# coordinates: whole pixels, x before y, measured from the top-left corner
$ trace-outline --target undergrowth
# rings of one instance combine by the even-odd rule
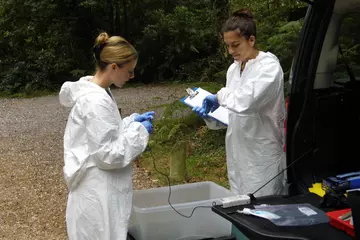
[[[171,152],[175,144],[185,141],[188,145],[188,150],[186,162],[187,170],[187,176],[185,182],[173,182],[170,184],[177,184],[204,181],[211,181],[228,188],[225,148],[225,137],[226,129],[216,130],[212,130],[208,129],[203,119],[202,119],[192,112],[190,108],[178,100],[168,104],[164,104],[164,112],[161,118],[153,122],[154,128],[154,133],[150,136],[149,147],[150,150],[143,153],[139,162],[141,166],[149,170],[153,179],[159,179],[159,185],[164,186],[168,184],[167,179],[154,170],[154,161],[158,170],[165,174],[169,175],[169,164],[171,157]],[[205,83],[201,82],[193,85],[201,87],[211,92],[217,92],[221,86],[215,83]]]

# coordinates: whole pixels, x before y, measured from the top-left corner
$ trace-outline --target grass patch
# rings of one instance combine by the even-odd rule
[[[141,166],[149,170],[153,179],[158,179],[161,186],[166,186],[168,183],[166,178],[154,170],[154,160],[158,170],[165,174],[169,175],[170,169],[169,165],[172,154],[172,149],[176,143],[185,141],[188,145],[188,150],[186,162],[187,170],[187,176],[185,182],[171,182],[172,185],[177,184],[204,181],[212,181],[224,187],[228,187],[228,182],[226,165],[225,142],[225,137],[226,129],[216,130],[212,130],[208,129],[203,119],[192,113],[190,108],[178,100],[164,105],[165,109],[161,119],[154,121],[154,131],[150,138],[149,145],[150,150],[143,153],[139,162]],[[191,85],[201,87],[211,92],[216,92],[222,87],[218,84],[214,83],[205,83],[192,83]]]

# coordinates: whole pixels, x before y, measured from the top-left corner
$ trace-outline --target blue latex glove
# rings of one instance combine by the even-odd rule
[[[199,116],[199,117],[206,118],[207,116],[205,113],[205,109],[201,107],[195,107],[191,110]]]
[[[209,95],[204,99],[202,108],[205,110],[205,111],[206,116],[209,112],[212,112],[216,110],[219,106],[219,104],[217,98],[215,94],[211,95]]]
[[[137,122],[150,121],[152,121],[154,117],[155,112],[153,111],[149,111],[151,112],[147,112],[140,115],[136,116],[134,120]]]
[[[149,134],[152,132],[153,128],[153,126],[151,122],[149,121],[144,121],[140,123],[145,127]]]

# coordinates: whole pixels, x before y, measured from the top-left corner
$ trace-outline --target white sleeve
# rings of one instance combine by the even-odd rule
[[[227,87],[223,88],[217,93],[217,97],[220,105],[238,114],[249,114],[260,109],[273,99],[282,89],[278,89],[282,86],[281,81],[283,81],[283,72],[281,67],[279,63],[275,62],[260,66],[256,69],[249,73],[245,80],[246,82],[241,88],[237,89],[232,89]]]
[[[123,121],[123,125],[125,129],[126,128],[130,126],[130,124],[134,122],[135,121],[135,117],[139,115],[138,113],[134,113],[130,115],[131,116],[126,117],[121,121]]]
[[[234,62],[234,63],[231,64],[226,73],[226,83],[225,87],[229,87],[230,81],[230,80],[233,76],[235,70],[236,72],[236,69],[238,65],[238,64]]]
[[[85,116],[86,129],[88,138],[87,141],[89,151],[97,166],[101,169],[108,170],[122,168],[128,166],[131,162],[133,160],[144,151],[147,145],[149,136],[148,132],[142,124],[137,122],[131,122],[126,128],[122,127],[123,123],[119,120],[118,115],[114,113],[116,109],[111,107],[111,103],[104,99],[98,100],[100,101],[89,103],[87,107],[88,110]]]

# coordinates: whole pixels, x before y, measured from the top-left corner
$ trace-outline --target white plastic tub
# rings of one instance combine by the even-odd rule
[[[214,202],[219,203],[219,199],[225,197],[234,195],[228,190],[212,182],[201,182],[172,186],[171,189],[171,197],[170,201],[175,209],[189,217],[195,206],[209,206],[209,208],[197,208],[191,218],[185,218],[177,214],[168,203],[169,188],[165,187],[134,191],[133,198],[133,209],[129,229],[130,234],[137,240],[192,240],[215,237],[227,236],[231,234],[231,223],[213,212],[210,207]]]

